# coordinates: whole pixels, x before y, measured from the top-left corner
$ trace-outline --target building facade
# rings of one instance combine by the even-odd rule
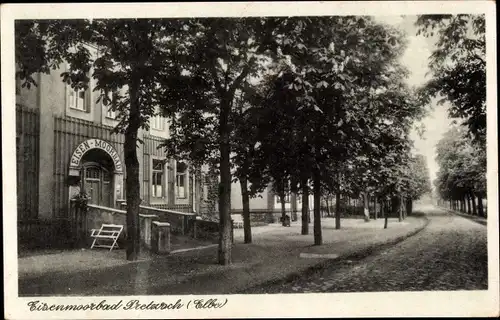
[[[281,201],[280,197],[273,192],[271,184],[266,189],[255,197],[250,199],[250,212],[253,219],[258,221],[277,222],[281,216],[282,212]],[[291,193],[285,194],[285,211],[294,219],[299,219],[300,221],[302,206],[302,196]],[[243,212],[243,207],[240,184],[237,182],[232,184],[231,189],[231,210],[232,214],[238,214]],[[309,211],[313,210],[314,206],[312,194],[309,197]]]
[[[49,74],[36,74],[37,86],[29,89],[21,87],[21,82],[16,78],[16,137],[18,226],[21,232],[32,233],[33,229],[61,229],[57,226],[69,219],[70,199],[82,190],[90,197],[89,203],[105,207],[118,208],[125,198],[125,185],[126,173],[124,154],[124,135],[111,132],[118,122],[116,113],[97,100],[97,93],[92,91],[95,85],[91,79],[89,89],[76,91],[62,81],[60,74],[68,69],[68,65],[61,65],[59,70],[55,70]],[[207,190],[201,177],[195,177],[194,172],[187,162],[169,159],[160,145],[169,135],[167,119],[157,116],[150,119],[150,129],[139,131],[139,137],[144,143],[138,145],[142,204],[167,209],[189,212],[201,211],[203,207],[203,190]]]

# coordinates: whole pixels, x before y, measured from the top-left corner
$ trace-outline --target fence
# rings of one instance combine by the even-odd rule
[[[190,225],[189,221],[196,219],[196,214],[192,213],[176,211],[144,206],[140,206],[140,213],[149,215],[153,214],[159,216],[159,221],[166,222],[170,223],[171,231],[172,233],[177,234],[186,235],[190,233]]]
[[[113,208],[105,207],[89,204],[87,212],[84,212],[76,206],[76,201],[71,201],[72,223],[71,229],[73,242],[75,247],[88,247],[91,240],[89,236],[92,229],[99,229],[102,224],[116,224],[124,226],[124,230],[120,236],[118,243],[119,246],[124,247],[127,234],[126,211]],[[151,222],[154,220],[159,220],[159,216],[139,213],[139,220],[141,243],[150,248],[151,232]]]
[[[39,153],[39,135],[40,117],[38,109],[33,109],[20,105],[16,105],[16,162],[17,184],[17,202],[18,220],[23,220],[20,224],[21,228],[20,231],[25,231],[29,229],[33,229],[42,228],[48,224],[42,221],[35,220],[38,216],[38,207],[39,169],[38,165]],[[24,236],[24,233],[20,233]]]
[[[185,213],[192,213],[193,209],[191,205],[187,204],[150,204],[149,207],[165,210],[175,211]]]
[[[19,250],[28,249],[57,248],[68,248],[73,246],[73,236],[71,230],[71,222],[67,219],[40,220],[38,219],[25,219],[23,220],[19,220],[17,224]]]
[[[170,223],[171,232],[174,234],[188,235],[191,231],[189,221],[196,218],[197,214],[191,212],[186,209],[190,208],[189,205],[176,205],[186,211],[178,211],[164,208],[169,208],[176,207],[175,205],[173,206],[161,204],[162,205],[146,206],[141,205],[139,211],[140,214],[150,215],[153,214],[158,216],[158,220],[162,222],[166,222]],[[121,201],[120,206],[122,210],[126,210],[126,203]]]

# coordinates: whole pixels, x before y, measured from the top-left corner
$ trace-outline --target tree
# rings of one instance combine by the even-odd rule
[[[23,86],[37,85],[33,76],[37,73],[48,73],[59,68],[62,63],[66,62],[70,63],[70,70],[61,74],[63,82],[71,84],[72,88],[87,89],[90,77],[95,78],[97,85],[93,90],[101,92],[98,99],[102,99],[105,105],[111,105],[110,94],[115,93],[111,109],[119,112],[119,122],[114,131],[125,135],[126,194],[127,206],[127,260],[136,260],[139,253],[139,230],[138,216],[140,201],[139,164],[137,157],[138,129],[148,129],[148,119],[158,113],[154,109],[160,102],[159,95],[166,84],[160,74],[169,72],[171,57],[168,51],[168,37],[181,31],[179,21],[166,19],[107,19],[105,20],[16,20],[16,63],[19,69],[17,74],[24,81]],[[92,54],[89,45],[96,47],[97,56]],[[126,90],[127,95],[120,95],[120,89]],[[94,72],[89,75],[91,68]]]
[[[413,201],[417,200],[425,194],[430,194],[432,190],[430,182],[430,178],[426,160],[423,155],[418,154],[411,158],[410,157],[410,162],[404,178],[405,180],[405,196],[406,200],[405,202],[406,210],[407,214],[411,214],[413,209]]]
[[[416,24],[418,28],[417,35],[422,34],[427,37],[436,37],[436,44],[429,61],[429,65],[432,77],[422,88],[422,93],[428,102],[431,97],[443,98],[439,101],[440,105],[446,101],[452,103],[449,112],[451,117],[464,119],[463,123],[477,142],[484,146],[486,139],[486,100],[485,15],[459,14],[457,15],[423,15],[418,18]]]
[[[233,119],[234,128],[232,134],[232,148],[234,155],[232,158],[232,163],[235,170],[233,175],[240,183],[243,208],[244,238],[244,243],[252,243],[250,212],[250,198],[258,196],[267,186],[270,180],[265,168],[263,151],[260,147],[259,134],[258,128],[263,118],[263,113],[262,106],[259,105],[261,98],[252,88],[245,87],[246,95],[239,96],[238,102],[234,104],[239,106],[239,110],[235,110]]]
[[[465,131],[459,127],[452,127],[437,144],[437,154],[436,159],[439,166],[439,171],[435,182],[436,188],[441,198],[450,201],[451,208],[465,211],[465,203],[469,201],[469,210],[474,214],[479,213],[479,215],[484,216],[484,209],[482,205],[482,201],[486,196],[486,154],[483,148],[479,146],[470,139]],[[472,204],[472,211],[470,207]]]
[[[279,25],[281,20],[272,18],[212,18],[210,19],[186,19],[184,27],[184,33],[177,35],[173,41],[177,47],[172,48],[176,71],[164,77],[170,78],[170,84],[183,83],[184,88],[191,88],[191,93],[179,100],[175,100],[174,106],[169,103],[163,103],[165,114],[173,116],[189,112],[192,107],[192,99],[201,107],[200,114],[207,114],[213,117],[216,130],[215,138],[217,142],[218,168],[220,174],[219,193],[219,213],[220,235],[218,259],[220,264],[231,264],[231,247],[230,198],[232,177],[231,170],[231,134],[233,130],[234,104],[236,92],[244,87],[251,76],[257,76],[265,67],[266,58],[276,50],[275,37],[273,33]],[[173,102],[168,89],[163,92],[164,100]],[[205,101],[210,104],[203,106]]]

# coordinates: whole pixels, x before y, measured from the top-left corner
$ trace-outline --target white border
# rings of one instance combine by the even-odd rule
[[[491,213],[488,219],[488,256],[489,290],[481,291],[414,292],[310,294],[305,298],[303,294],[261,295],[196,296],[200,298],[211,298],[216,297],[229,300],[225,308],[214,310],[145,311],[97,312],[86,311],[68,312],[29,312],[26,305],[30,298],[17,298],[17,249],[9,244],[17,243],[17,232],[4,232],[4,250],[5,318],[12,319],[125,318],[180,318],[297,317],[434,316],[498,316],[499,309],[498,220],[498,183],[496,85],[496,27],[495,3],[491,1],[438,1],[352,2],[324,2],[194,3],[152,3],[76,4],[43,4],[1,5],[2,83],[3,209],[4,230],[16,230],[16,190],[12,181],[16,181],[15,158],[15,84],[13,80],[14,68],[14,19],[72,18],[181,17],[201,16],[210,17],[320,15],[369,15],[441,13],[485,13],[487,24],[487,46],[488,166],[488,208]],[[103,299],[113,302],[135,298],[134,297],[56,297],[42,298],[46,303],[77,303],[98,302]],[[179,298],[186,300],[193,296],[143,296],[138,298],[145,302],[152,300],[174,302]]]

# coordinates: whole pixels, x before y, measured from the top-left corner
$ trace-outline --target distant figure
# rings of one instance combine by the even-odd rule
[[[285,215],[284,221],[283,218],[280,218],[280,222],[282,222],[282,225],[286,227],[290,227],[291,225],[291,219],[289,215]]]

